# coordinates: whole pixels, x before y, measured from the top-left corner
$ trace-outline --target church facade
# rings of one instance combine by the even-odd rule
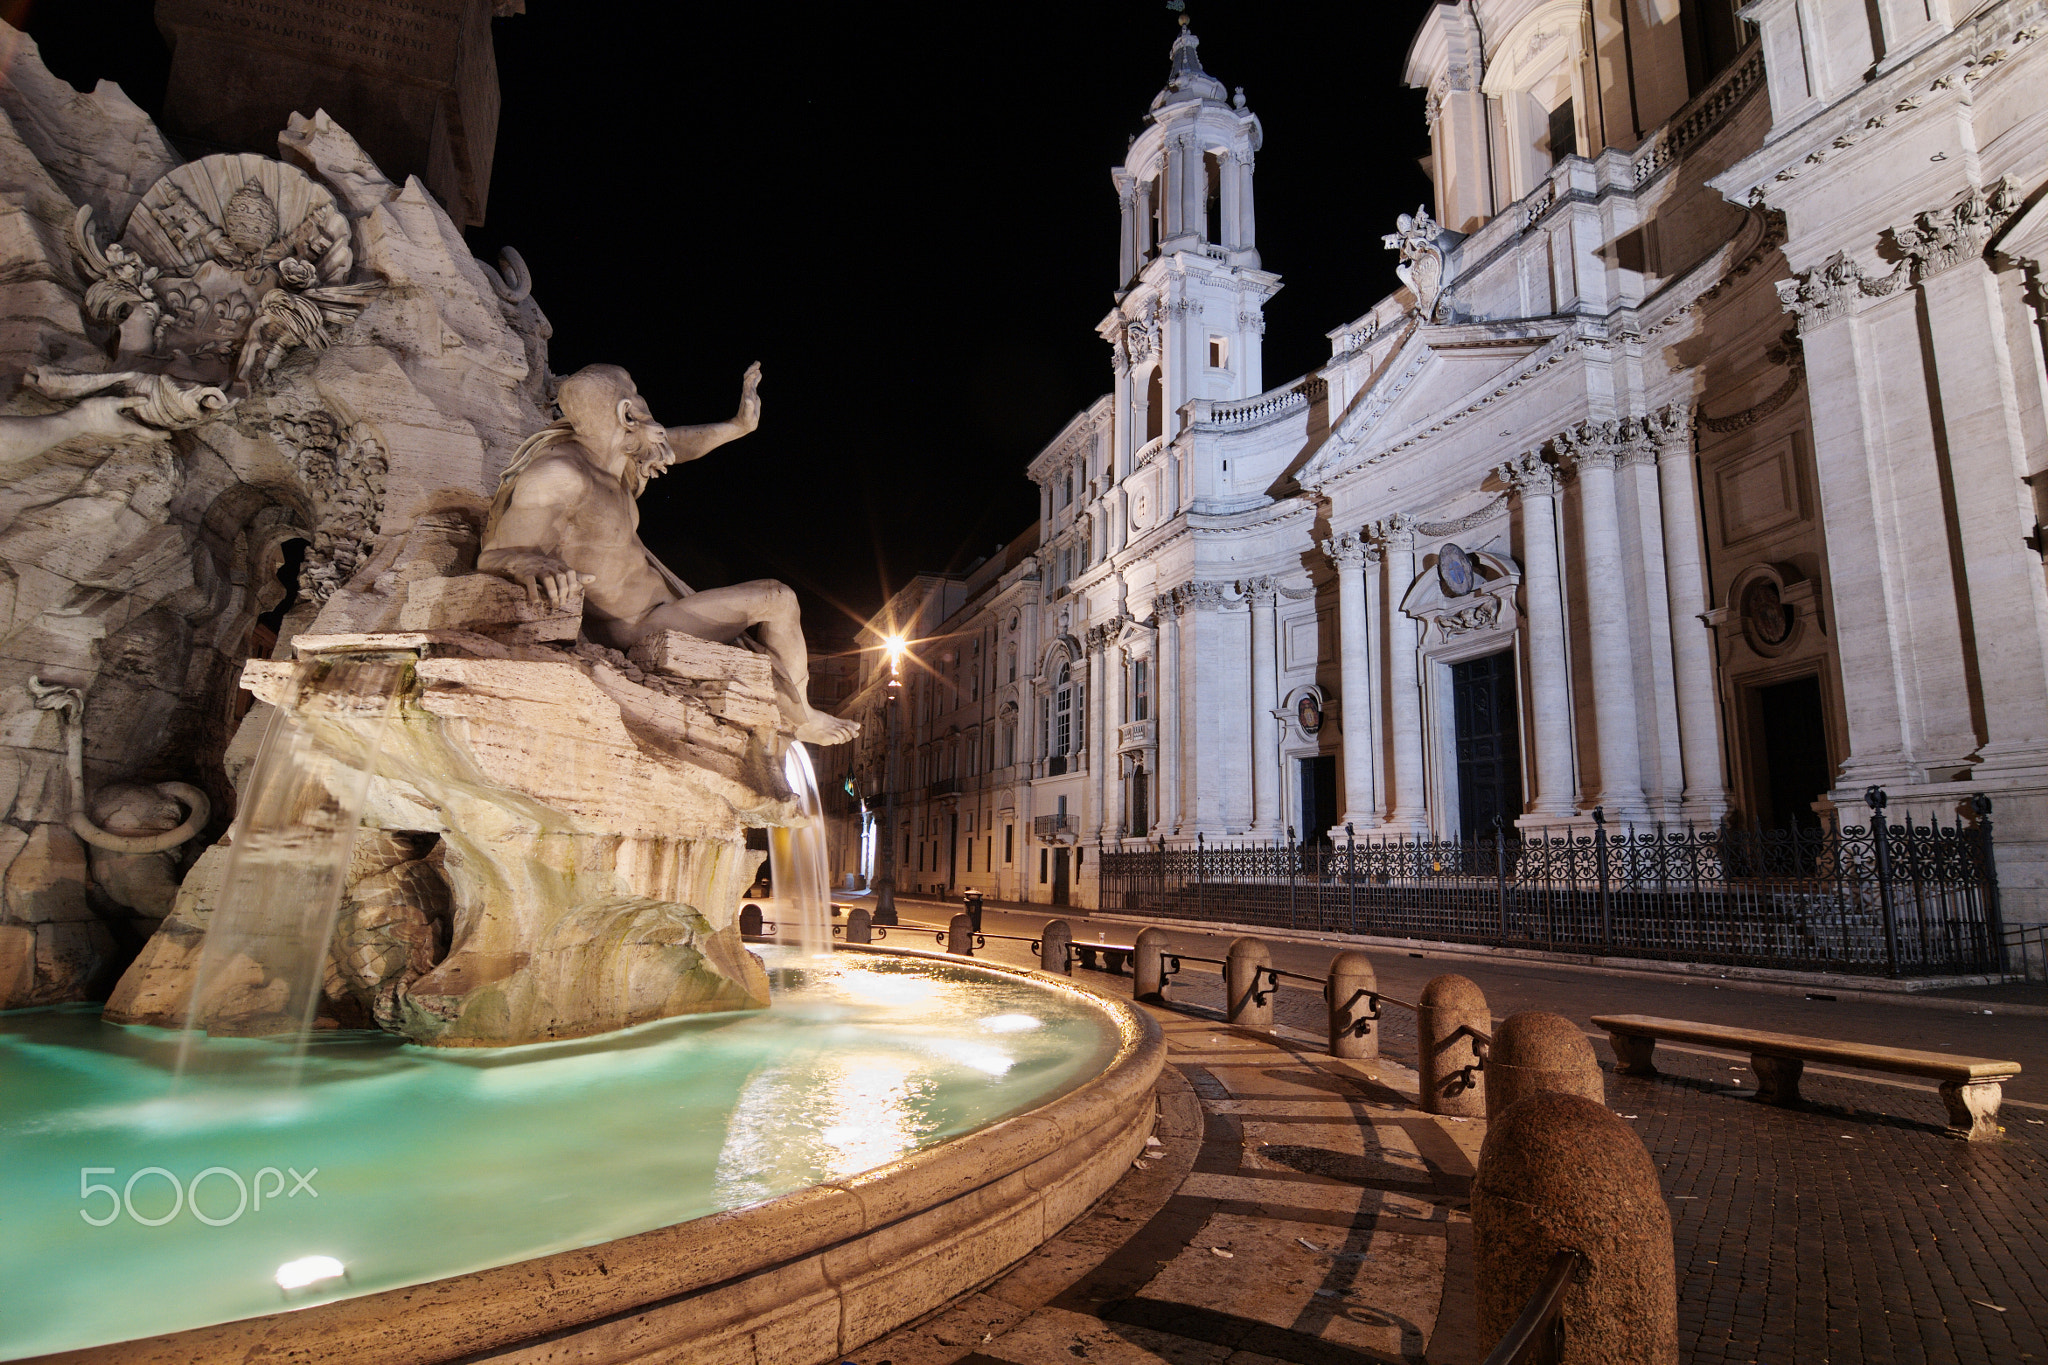
[[[870,665],[857,703],[869,721],[844,777],[872,799],[893,790],[897,886],[1091,905],[1098,851],[1142,840],[1456,838],[1496,828],[1649,827],[1868,821],[1864,789],[1885,788],[1892,818],[1974,820],[1991,797],[2007,922],[2048,920],[2048,515],[2048,386],[2039,262],[2048,246],[2048,5],[1923,0],[1682,0],[1660,21],[1615,0],[1460,0],[1435,6],[1409,50],[1407,82],[1427,91],[1434,197],[1384,236],[1402,288],[1329,332],[1331,359],[1316,372],[1269,387],[1261,368],[1262,307],[1280,285],[1258,253],[1253,172],[1263,130],[1244,98],[1204,71],[1192,32],[1175,42],[1169,81],[1118,169],[1120,287],[1100,324],[1114,383],[1035,458],[1039,524],[964,578],[924,577],[905,589],[868,631],[912,637],[890,761],[886,666]],[[884,807],[870,798],[866,840],[845,839],[842,869],[874,860]]]

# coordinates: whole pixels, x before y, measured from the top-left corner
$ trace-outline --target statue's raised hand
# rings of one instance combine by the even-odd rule
[[[761,364],[757,360],[744,372],[742,394],[735,424],[749,433],[757,428],[760,415],[760,403],[758,388],[761,376]]]

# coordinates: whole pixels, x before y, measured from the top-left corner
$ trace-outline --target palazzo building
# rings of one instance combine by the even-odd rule
[[[1863,790],[1886,787],[1893,818],[1974,818],[1970,797],[1993,797],[2006,920],[2048,920],[2048,593],[2041,493],[2048,467],[2048,389],[2040,267],[2048,237],[2048,4],[1925,0],[1688,0],[1654,9],[1608,0],[1459,0],[1434,6],[1408,52],[1407,83],[1427,91],[1434,197],[1385,235],[1402,287],[1331,331],[1328,363],[1270,388],[1261,367],[1262,307],[1280,286],[1258,252],[1254,169],[1263,129],[1244,97],[1205,72],[1191,31],[1173,44],[1170,76],[1113,180],[1120,208],[1114,305],[1099,324],[1114,381],[1029,466],[1042,494],[1038,525],[965,577],[922,576],[896,596],[863,638],[911,637],[890,764],[886,664],[872,651],[854,704],[868,726],[844,762],[871,835],[893,789],[898,885],[1091,905],[1093,854],[1126,840],[1454,836],[1506,826],[1698,825],[1867,819]]]

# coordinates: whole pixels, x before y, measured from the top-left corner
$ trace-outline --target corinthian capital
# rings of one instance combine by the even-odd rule
[[[1694,408],[1690,402],[1677,402],[1655,411],[1642,420],[1650,440],[1654,444],[1659,458],[1664,458],[1691,453],[1694,416]]]
[[[1493,473],[1504,483],[1527,497],[1554,497],[1558,488],[1558,476],[1556,468],[1544,461],[1539,451],[1528,451],[1496,467]]]
[[[2010,175],[1987,188],[1969,190],[1945,208],[1921,212],[1908,223],[1890,229],[1890,237],[1901,253],[1911,260],[1921,279],[1982,255],[1991,236],[2022,206],[2022,194]]]
[[[1387,550],[1412,551],[1415,543],[1415,518],[1402,512],[1368,524],[1364,533]]]
[[[1241,585],[1246,599],[1253,606],[1272,608],[1277,601],[1278,589],[1276,580],[1270,576],[1259,576],[1242,581]]]
[[[1619,464],[1630,443],[1626,425],[1620,421],[1610,419],[1598,421],[1587,420],[1554,436],[1552,442],[1564,465],[1575,472],[1590,469],[1613,469]]]
[[[1902,261],[1896,269],[1885,276],[1869,277],[1857,262],[1842,252],[1813,269],[1790,280],[1779,281],[1774,285],[1784,310],[1796,314],[1801,334],[1846,314],[1857,301],[1867,297],[1882,297],[1893,293],[1906,282],[1906,263]]]
[[[1344,532],[1336,536],[1320,542],[1320,547],[1334,568],[1341,570],[1350,567],[1361,567],[1367,558],[1368,544],[1359,532]]]

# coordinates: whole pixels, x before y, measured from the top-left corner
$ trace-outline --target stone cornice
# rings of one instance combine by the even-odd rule
[[[1732,200],[1761,204],[1775,190],[1799,179],[1887,126],[1896,115],[1909,113],[1945,96],[1968,98],[1973,86],[1999,73],[2028,44],[2039,40],[2048,21],[2048,6],[2038,2],[2022,6],[1995,6],[1963,21],[1946,36],[1853,94],[1815,111],[1800,125],[1775,132],[1764,146],[1708,182]]]

